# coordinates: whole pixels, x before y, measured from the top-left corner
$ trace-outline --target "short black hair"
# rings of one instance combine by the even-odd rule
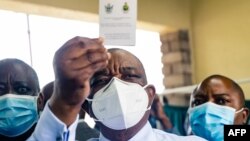
[[[29,72],[31,73],[27,72],[28,75],[29,73],[35,82],[36,88],[38,93],[40,90],[39,80],[37,74],[33,68],[29,65],[23,61],[15,58],[8,58],[6,59],[0,60],[0,69],[2,65],[9,64],[19,64],[27,69],[27,71],[31,71]]]

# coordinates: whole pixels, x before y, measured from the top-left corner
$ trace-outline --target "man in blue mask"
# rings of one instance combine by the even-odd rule
[[[223,138],[224,132],[224,125],[228,125],[235,124],[239,125],[246,124],[249,113],[249,110],[245,106],[245,100],[243,91],[239,85],[231,79],[221,75],[212,75],[203,80],[194,91],[191,96],[189,115],[189,121],[191,126],[192,132],[196,135],[200,136],[210,141],[223,141],[224,137]]]
[[[16,59],[5,59],[0,61],[0,141],[24,141],[30,136],[34,129],[38,119],[38,111],[41,110],[41,106],[37,100],[37,96],[40,90],[39,85],[38,78],[36,72],[28,65],[24,62],[20,60]]]

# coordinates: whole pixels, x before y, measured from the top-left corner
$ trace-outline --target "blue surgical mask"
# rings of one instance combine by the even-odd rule
[[[10,94],[6,94],[2,96],[0,96],[0,134],[6,136],[11,137],[15,137],[21,135],[27,131],[36,123],[38,119],[37,104],[37,97],[35,96],[21,95]]]
[[[224,137],[224,125],[232,125],[234,122],[235,113],[237,113],[243,110],[243,108],[237,112],[234,111],[237,111],[233,108],[227,106],[223,106],[215,104],[211,102],[206,102],[208,103],[205,103],[190,109],[189,114],[190,126],[191,124],[192,132],[196,135],[202,137],[210,141],[223,141]]]

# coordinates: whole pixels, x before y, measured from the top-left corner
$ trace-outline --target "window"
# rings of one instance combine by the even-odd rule
[[[7,58],[17,58],[22,60],[31,65],[36,71],[38,75],[41,87],[54,80],[54,75],[52,62],[55,51],[60,47],[68,40],[76,36],[84,36],[92,38],[96,38],[99,34],[99,30],[98,23],[93,23],[71,20],[48,17],[33,15],[29,15],[22,13],[18,13],[7,11],[0,10],[1,25],[0,26],[0,59]],[[149,84],[155,85],[157,93],[161,93],[164,88],[163,83],[163,79],[161,57],[160,46],[159,33],[141,30],[137,30],[136,41],[136,47],[107,46],[107,48],[116,47],[122,48],[131,52],[137,56],[142,62],[145,68]],[[88,116],[86,120],[92,128],[94,123]],[[30,29],[29,28],[30,34],[28,34],[28,22]],[[29,42],[29,36],[30,38],[30,45]]]
[[[55,18],[39,16],[31,15],[30,20],[31,40],[32,50],[33,66],[37,72],[42,86],[54,79],[54,75],[53,70],[52,63],[54,52],[68,40],[76,36],[84,36],[94,38],[98,37],[99,33],[99,28],[97,23],[93,23],[77,21]],[[122,48],[131,52],[137,56],[141,60],[144,65],[147,75],[149,83],[154,84],[158,93],[162,92],[164,88],[162,80],[163,81],[161,57],[160,47],[161,43],[159,39],[159,33],[141,30],[137,30],[136,46],[127,47],[123,46],[105,46],[108,48],[117,47]]]
[[[0,17],[1,21],[0,28],[0,59],[9,58],[18,58],[22,60],[28,64],[31,64],[30,57],[29,39],[27,34],[28,30],[27,25],[27,19],[26,14],[0,10]]]

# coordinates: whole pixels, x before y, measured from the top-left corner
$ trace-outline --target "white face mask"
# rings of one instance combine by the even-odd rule
[[[135,125],[141,120],[145,113],[145,111],[151,108],[147,108],[149,101],[147,93],[144,89],[143,87],[136,83],[132,83],[123,81],[115,77],[113,77],[111,81],[105,86],[101,89],[95,93],[93,99],[87,99],[88,101],[92,101],[92,103],[91,107],[94,114],[97,119],[97,121],[99,121],[106,126],[112,129],[116,130],[120,130],[129,128]]]

